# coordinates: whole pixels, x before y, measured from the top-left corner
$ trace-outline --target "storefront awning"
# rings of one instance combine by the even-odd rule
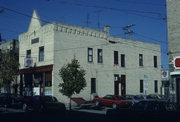
[[[175,71],[177,72],[170,72],[171,77],[173,75],[180,75],[180,71]]]
[[[22,69],[20,69],[20,74],[32,73],[37,72],[48,72],[53,70],[53,65],[44,65],[46,66],[33,67]]]

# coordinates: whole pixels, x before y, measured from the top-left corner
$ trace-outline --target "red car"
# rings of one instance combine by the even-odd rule
[[[111,95],[107,95],[101,98],[94,98],[93,101],[93,103],[94,101],[96,106],[101,106],[99,105],[111,107],[114,109],[121,108],[127,108],[131,106],[132,104],[132,102],[126,100],[121,96]]]

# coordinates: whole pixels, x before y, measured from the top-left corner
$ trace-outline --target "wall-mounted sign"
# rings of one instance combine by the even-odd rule
[[[169,78],[169,74],[168,70],[163,70],[161,73],[162,80],[163,79],[168,79]]]
[[[176,69],[180,69],[180,56],[176,57],[174,59],[174,68]]]
[[[31,58],[25,58],[25,61],[24,66],[27,67],[32,67],[33,65],[33,59]]]

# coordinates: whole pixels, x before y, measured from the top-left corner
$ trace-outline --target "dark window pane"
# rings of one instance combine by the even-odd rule
[[[88,62],[93,62],[93,48],[88,48]]]
[[[102,49],[98,49],[98,63],[103,63],[103,53]]]
[[[143,93],[143,89],[144,91],[143,86],[144,88],[143,84],[143,80],[140,80],[140,93]]]
[[[91,93],[96,93],[96,78],[91,78]]]
[[[121,54],[121,67],[125,67],[125,54]]]
[[[158,91],[158,81],[156,79],[154,82],[154,90],[156,94]]]
[[[26,53],[26,58],[31,58],[31,50],[27,50]]]
[[[143,66],[143,54],[139,54],[139,66]]]
[[[39,61],[44,61],[44,45],[43,47],[39,47]]]
[[[118,64],[118,51],[114,51],[114,64]]]
[[[154,56],[154,67],[157,68],[157,56]]]

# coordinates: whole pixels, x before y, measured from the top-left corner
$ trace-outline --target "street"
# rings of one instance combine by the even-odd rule
[[[48,113],[30,112],[24,112],[20,110],[11,109],[7,109],[7,111],[5,112],[0,111],[0,118],[1,122],[80,122],[78,121],[87,122],[132,122],[136,121],[141,122],[149,122],[147,121],[160,122],[158,121],[168,122],[172,121],[175,122],[179,122],[179,120],[171,118],[169,119],[168,115],[160,115],[162,116],[159,120],[159,117],[154,114],[149,113],[148,116],[135,116],[138,114],[126,113],[117,113],[119,112],[109,114],[105,113],[109,110],[111,111],[113,109],[106,108],[102,108],[104,109],[95,110],[91,109],[87,109],[71,110],[72,111],[66,110],[68,111],[64,114],[56,113]]]

